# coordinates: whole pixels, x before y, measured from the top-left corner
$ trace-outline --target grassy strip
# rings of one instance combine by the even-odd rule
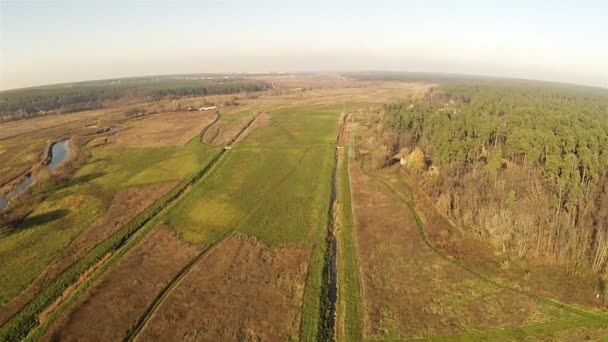
[[[336,337],[338,341],[360,341],[363,337],[363,328],[364,324],[363,315],[363,306],[359,264],[357,247],[354,234],[355,227],[352,213],[351,194],[348,170],[349,161],[348,158],[348,148],[344,148],[338,171],[339,188],[338,197],[340,206],[339,229],[337,234],[338,244],[338,305],[337,316]]]
[[[329,271],[325,268],[329,265],[329,260],[326,260],[327,254],[327,244],[324,240],[314,245],[307,277],[302,303],[300,331],[300,341],[316,341],[321,340],[323,321],[319,311],[323,312],[321,299],[323,294],[327,293],[328,284],[324,282],[324,274]]]
[[[305,341],[317,341],[330,339],[327,323],[330,312],[328,297],[329,298],[330,283],[331,249],[330,250],[332,236],[328,235],[314,245],[309,268],[302,302],[300,332],[300,340]],[[332,206],[332,200],[333,192],[329,193],[326,222],[331,224]],[[332,176],[329,182],[329,187],[332,189],[335,175],[336,161],[334,156],[332,166]]]
[[[226,151],[221,149],[217,154],[206,166],[190,179],[183,181],[171,191],[149,207],[131,221],[124,227],[109,238],[99,244],[84,257],[65,271],[28,304],[5,325],[0,330],[0,341],[13,341],[25,338],[30,330],[39,325],[38,317],[43,311],[57,300],[61,294],[73,284],[77,282],[82,275],[109,253],[117,251],[127,244],[130,238],[159,214],[167,206],[178,200],[188,189],[194,183],[207,173]]]

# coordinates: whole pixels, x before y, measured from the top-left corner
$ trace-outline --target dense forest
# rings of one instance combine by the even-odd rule
[[[564,262],[586,265],[598,272],[608,272],[608,92],[600,89],[526,83],[489,83],[481,85],[467,83],[458,85],[452,84],[432,89],[422,100],[407,99],[401,103],[385,105],[381,133],[385,148],[375,159],[385,160],[392,155],[404,156],[403,162],[420,177],[425,191],[435,200],[439,209],[461,226],[493,243],[504,251],[523,256],[546,256]]]
[[[238,78],[222,78],[194,79],[162,77],[163,78],[141,78],[106,81],[98,81],[30,88],[0,92],[0,120],[6,120],[26,118],[45,114],[51,112],[66,113],[97,108],[109,103],[121,100],[132,101],[151,101],[169,98],[175,98],[221,94],[226,94],[264,90],[269,87],[266,83],[250,79]]]

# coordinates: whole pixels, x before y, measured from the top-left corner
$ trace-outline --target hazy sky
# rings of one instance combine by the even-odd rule
[[[264,1],[181,1],[129,2],[58,1],[32,2],[0,0],[0,89],[70,81],[141,75],[208,72],[367,70],[427,71],[505,76],[608,86],[608,1],[490,0],[469,1],[447,0],[419,1],[374,0],[370,1],[290,0]]]

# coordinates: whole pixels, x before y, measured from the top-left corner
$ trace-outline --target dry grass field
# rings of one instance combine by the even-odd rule
[[[421,238],[415,217],[407,205],[397,199],[391,191],[362,172],[359,165],[353,163],[350,170],[357,237],[365,306],[365,336],[375,339],[392,338],[414,338],[455,335],[462,331],[477,331],[497,327],[508,328],[523,325],[545,323],[560,317],[557,311],[522,294],[494,287],[434,252]]]
[[[194,112],[174,112],[150,115],[142,118],[131,123],[131,126],[114,134],[109,140],[109,143],[121,148],[139,148],[146,147],[150,148],[168,146],[183,146],[206,127],[212,123],[216,115],[213,111],[200,112],[196,111]]]
[[[139,336],[140,340],[162,340],[166,341],[189,340],[287,340],[298,336],[300,309],[307,270],[307,261],[310,257],[310,250],[290,248],[275,248],[267,246],[253,238],[242,235],[235,235],[224,242],[212,251],[195,267],[171,294],[171,298],[160,306]]]
[[[361,81],[330,75],[309,75],[260,77],[273,87],[261,92],[118,104],[104,109],[0,123],[0,185],[10,189],[9,181],[30,171],[41,159],[50,141],[70,137],[79,143],[75,160],[61,175],[53,174],[27,191],[31,192],[23,219],[0,226],[0,340],[92,341],[151,340],[167,341],[274,340],[307,341],[325,340],[334,334],[337,341],[374,340],[560,340],[601,339],[608,331],[608,317],[593,308],[591,283],[546,265],[513,262],[508,269],[502,267],[504,259],[488,246],[461,235],[435,208],[398,165],[375,170],[369,157],[383,104],[406,99],[420,100],[435,83]],[[331,258],[337,258],[337,299],[335,317],[329,317]],[[337,241],[337,257],[331,248],[332,235]],[[337,322],[331,333],[326,322]],[[524,276],[532,268],[536,279]],[[204,105],[218,108],[199,111]]]
[[[196,252],[196,248],[188,245],[180,241],[171,230],[166,227],[159,227],[130,251],[93,286],[84,294],[73,305],[49,330],[43,340],[80,341],[116,341],[121,340],[125,332],[131,327],[162,288],[173,276]]]

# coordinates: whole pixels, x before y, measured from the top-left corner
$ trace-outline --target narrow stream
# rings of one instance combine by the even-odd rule
[[[325,334],[328,341],[335,341],[335,336],[336,308],[338,290],[337,285],[338,281],[337,276],[337,240],[335,234],[336,225],[335,220],[335,209],[338,193],[338,187],[336,175],[336,170],[338,161],[337,148],[332,173],[332,190],[329,213],[328,230],[328,266],[326,276],[326,280],[328,284],[325,301],[326,315],[327,320],[324,322]]]
[[[19,196],[23,194],[27,188],[33,184],[33,180],[31,176],[32,175],[28,175],[17,187],[3,197],[0,197],[0,211],[1,211],[5,210],[8,206],[10,202],[11,199]]]
[[[62,140],[52,145],[50,155],[51,159],[47,166],[48,170],[53,171],[68,159],[70,155],[70,149],[69,140]],[[31,174],[28,174],[15,189],[0,198],[0,211],[4,211],[9,205],[11,200],[23,194],[34,182]]]
[[[325,339],[328,341],[335,341],[336,318],[336,310],[338,295],[338,275],[337,270],[338,246],[336,234],[338,229],[336,219],[338,214],[336,205],[339,194],[339,185],[337,175],[337,169],[341,159],[339,154],[342,148],[344,131],[348,115],[342,115],[340,126],[340,131],[336,140],[334,159],[334,163],[331,176],[332,190],[328,215],[328,224],[327,229],[328,231],[326,257],[326,262],[323,280],[327,287],[322,293],[322,315],[325,319],[322,325],[323,329],[321,339]]]

